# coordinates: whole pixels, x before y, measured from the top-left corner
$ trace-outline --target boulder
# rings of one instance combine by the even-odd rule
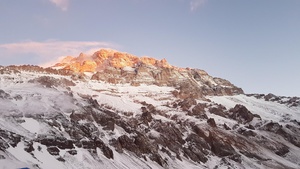
[[[59,155],[60,150],[55,146],[51,146],[47,148],[47,150],[51,155],[55,155],[55,156]]]
[[[233,108],[228,111],[232,114],[229,117],[233,119],[238,121],[239,123],[243,123],[243,124],[251,122],[253,120],[254,116],[245,106],[238,104]]]

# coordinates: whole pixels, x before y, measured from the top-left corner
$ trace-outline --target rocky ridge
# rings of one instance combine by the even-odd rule
[[[184,98],[190,97],[199,98],[205,95],[231,95],[242,94],[243,90],[235,86],[225,79],[217,78],[210,76],[205,70],[185,68],[180,68],[170,65],[165,59],[159,60],[148,57],[139,57],[126,53],[120,52],[113,50],[101,49],[90,56],[81,54],[77,57],[68,56],[59,63],[52,67],[64,70],[71,70],[72,72],[79,73],[89,72],[93,74],[91,78],[93,80],[97,80],[104,81],[115,84],[120,83],[129,83],[136,86],[143,84],[163,86],[169,86],[179,88],[180,92],[175,94],[179,97]]]

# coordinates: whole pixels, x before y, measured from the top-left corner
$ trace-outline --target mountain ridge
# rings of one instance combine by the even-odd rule
[[[162,67],[175,68],[175,66],[171,66],[171,65],[167,63],[166,59],[158,60],[154,58],[143,56],[145,57],[138,57],[134,55],[124,52],[120,52],[116,50],[108,49],[100,49],[99,51],[93,52],[95,53],[91,55],[83,54],[85,53],[80,53],[78,57],[67,56],[64,58],[58,63],[53,66],[54,68],[57,67],[63,67],[64,69],[68,69],[73,71],[76,72],[94,72],[98,70],[105,69],[105,67],[110,66],[115,68],[134,67],[138,66],[140,64],[144,64],[158,67]],[[85,66],[90,65],[87,67]]]
[[[129,83],[133,85],[148,84],[153,84],[161,86],[170,86],[180,88],[182,89],[178,96],[183,97],[202,97],[202,95],[234,95],[243,93],[242,89],[235,86],[225,79],[211,77],[205,70],[186,68],[181,68],[170,65],[166,60],[167,59],[158,60],[148,57],[138,57],[127,53],[110,50],[102,49],[91,55],[85,55],[81,53],[78,57],[72,57],[68,56],[59,63],[53,66],[53,68],[68,70],[75,72],[88,72],[93,73],[91,80],[97,80],[106,81],[110,83]],[[194,92],[194,96],[191,96],[191,91],[187,90],[191,88]]]
[[[66,66],[57,65],[53,68],[47,68],[31,65],[0,67],[0,168],[86,168],[90,169],[99,168],[137,168],[160,169],[164,168],[175,169],[185,168],[210,169],[234,168],[239,169],[262,169],[266,168],[291,169],[300,168],[300,98],[279,96],[271,94],[246,94],[240,89],[224,79],[211,77],[204,71],[199,69],[162,67],[154,62],[156,66],[144,64],[137,64],[132,66],[116,67],[107,63],[95,72],[88,71],[84,72],[69,70]],[[87,56],[81,54],[79,58],[82,64]],[[75,58],[68,57],[64,62],[69,62]]]

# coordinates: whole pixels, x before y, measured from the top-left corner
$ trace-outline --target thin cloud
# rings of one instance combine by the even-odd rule
[[[54,4],[58,7],[63,11],[67,11],[69,6],[69,0],[50,0],[50,2]]]
[[[27,65],[29,61],[33,64],[37,63],[41,65],[45,65],[45,63],[49,63],[57,61],[65,56],[78,56],[81,52],[91,54],[95,51],[101,48],[117,48],[120,46],[110,43],[106,42],[88,41],[62,41],[50,40],[48,41],[42,42],[30,41],[15,43],[4,44],[0,44],[0,53],[2,53],[2,56],[0,56],[0,60],[4,59],[5,60],[9,59],[10,63],[14,61],[17,62],[24,61]]]
[[[191,0],[190,3],[190,9],[193,13],[195,11],[200,7],[205,4],[206,0]]]

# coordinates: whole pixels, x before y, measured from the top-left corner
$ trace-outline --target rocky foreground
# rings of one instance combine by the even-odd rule
[[[90,56],[82,54],[78,57],[68,57],[51,68],[43,68],[36,66],[16,66],[0,67],[0,168],[131,168],[265,168],[289,168],[293,169],[300,168],[300,98],[294,97],[282,97],[271,94],[244,94],[242,90],[226,80],[212,77],[202,70],[176,67],[170,65],[164,60],[157,60],[149,58],[139,58],[135,56],[110,50],[101,50]]]

